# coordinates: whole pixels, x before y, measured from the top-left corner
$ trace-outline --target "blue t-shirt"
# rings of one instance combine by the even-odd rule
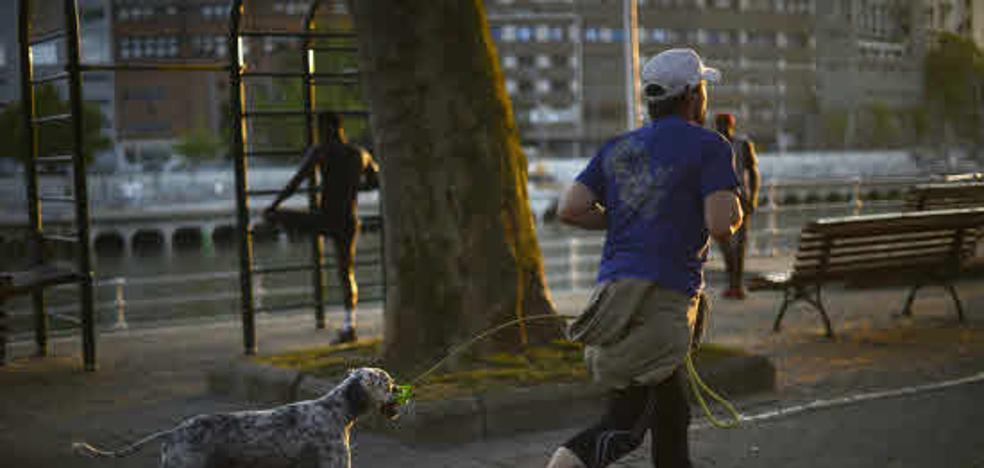
[[[739,185],[734,169],[732,147],[722,135],[673,116],[658,119],[637,130],[618,136],[603,146],[576,179],[590,189],[606,208],[607,228],[606,239],[598,275],[599,282],[623,278],[649,279],[665,287],[693,296],[703,288],[702,264],[706,261],[708,237],[704,216],[704,198],[712,192],[735,189]]]

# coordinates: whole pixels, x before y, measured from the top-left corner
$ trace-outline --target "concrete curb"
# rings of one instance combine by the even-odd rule
[[[563,383],[511,389],[480,395],[437,401],[412,402],[398,420],[389,421],[373,415],[360,421],[359,426],[375,432],[381,432],[408,443],[464,442],[482,440],[527,431],[556,429],[589,422],[603,413],[604,391],[597,386],[581,383]],[[338,383],[306,375],[292,370],[240,361],[211,373],[208,378],[209,390],[214,393],[266,404],[278,404],[321,397]],[[753,355],[727,358],[703,367],[695,363],[704,381],[724,397],[734,397],[773,390],[775,386],[775,367],[766,357]]]

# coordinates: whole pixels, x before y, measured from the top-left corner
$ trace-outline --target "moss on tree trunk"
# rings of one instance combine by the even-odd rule
[[[527,192],[527,161],[521,150],[512,110],[480,0],[439,0],[417,1],[376,0],[351,2],[359,37],[361,62],[370,103],[376,151],[382,163],[382,206],[385,223],[386,276],[387,280],[384,352],[388,367],[410,371],[425,367],[457,344],[490,327],[521,317],[555,312],[548,291]],[[561,335],[561,322],[552,319],[510,328],[477,345],[473,351],[481,354],[517,349],[528,342],[538,343]]]

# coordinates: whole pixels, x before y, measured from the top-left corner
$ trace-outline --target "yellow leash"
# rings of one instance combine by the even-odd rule
[[[701,378],[695,367],[691,354],[689,351],[685,357],[685,364],[689,377],[690,386],[708,421],[715,427],[719,429],[730,429],[735,428],[740,424],[741,416],[734,406],[725,398],[721,396],[711,389]],[[711,398],[725,408],[731,417],[731,421],[722,421],[716,418],[711,411],[703,395],[702,391],[707,393]]]
[[[740,414],[728,400],[711,389],[702,379],[696,369],[689,351],[685,357],[685,364],[688,374],[691,388],[708,421],[715,427],[721,429],[730,429],[738,426],[741,418]],[[512,320],[486,330],[454,348],[444,357],[412,380],[410,385],[400,385],[400,398],[405,401],[412,398],[412,387],[428,375],[434,372],[449,359],[483,339],[507,327],[526,321],[556,319],[576,320],[577,316],[553,314],[543,314]],[[725,408],[731,417],[731,421],[721,421],[714,416],[702,392],[706,392],[711,398]]]

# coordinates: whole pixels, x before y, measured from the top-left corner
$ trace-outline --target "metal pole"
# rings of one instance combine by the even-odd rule
[[[304,67],[303,77],[304,83],[303,102],[305,114],[305,130],[307,147],[315,144],[316,127],[314,118],[315,96],[315,84],[311,75],[315,72],[315,60],[310,37],[306,37],[304,41],[302,63]],[[316,329],[324,329],[326,325],[324,307],[325,297],[324,246],[324,236],[316,232],[312,237],[311,251],[312,261],[312,279],[314,295],[315,321]],[[309,186],[313,189],[308,191],[309,211],[314,212],[320,210],[320,191],[314,189],[319,186],[320,167],[316,167],[309,179]],[[315,28],[314,17],[320,2],[316,1],[311,4],[305,20],[305,32],[312,32]]]
[[[89,242],[90,234],[90,219],[84,151],[83,103],[82,99],[80,61],[81,47],[79,33],[79,21],[76,0],[64,0],[64,11],[66,26],[66,42],[68,82],[73,132],[73,174],[76,222],[78,245],[78,272],[81,276],[80,290],[81,298],[84,367],[86,371],[96,371],[96,342],[92,260]]]
[[[41,203],[39,199],[39,183],[36,162],[39,149],[39,137],[34,120],[36,116],[36,106],[33,79],[33,62],[30,49],[31,25],[31,0],[19,0],[18,31],[23,132],[22,137],[27,149],[25,168],[25,181],[30,232],[29,250],[30,260],[33,265],[40,265],[44,263],[43,234],[43,227],[41,215]],[[36,355],[46,357],[49,353],[48,335],[49,321],[45,309],[45,298],[43,289],[39,288],[31,296],[35,333]]]
[[[628,131],[637,128],[641,125],[641,116],[639,112],[640,93],[638,43],[638,7],[637,0],[623,0],[623,18],[625,69],[626,124]]]
[[[244,113],[245,99],[245,90],[242,79],[243,64],[242,49],[239,33],[243,9],[242,0],[233,0],[231,8],[227,49],[230,61],[230,106],[232,129],[232,136],[230,142],[230,152],[234,160],[237,222],[237,237],[239,248],[239,272],[241,299],[240,304],[243,329],[244,353],[248,355],[255,355],[257,351],[255,323],[255,308],[252,284],[253,252],[250,225],[249,200],[247,196],[247,163],[245,149],[247,138]]]

